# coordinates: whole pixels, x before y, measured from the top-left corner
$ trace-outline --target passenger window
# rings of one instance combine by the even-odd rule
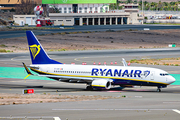
[[[161,76],[166,76],[170,74],[164,73],[160,73]]]

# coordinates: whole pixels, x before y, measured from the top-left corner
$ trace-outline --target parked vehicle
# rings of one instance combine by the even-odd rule
[[[40,20],[41,25],[44,26],[51,26],[55,23],[51,20]]]

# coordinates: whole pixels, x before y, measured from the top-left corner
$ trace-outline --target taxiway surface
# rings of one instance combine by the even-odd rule
[[[38,94],[46,93],[50,94],[73,95],[95,95],[108,96],[119,97],[121,98],[115,99],[100,100],[88,101],[68,102],[48,103],[23,104],[15,105],[6,105],[0,106],[0,119],[21,118],[25,118],[25,115],[29,119],[39,119],[41,118],[47,120],[51,119],[54,117],[59,117],[63,120],[108,120],[115,120],[119,119],[128,120],[167,120],[171,119],[175,120],[179,120],[180,114],[179,115],[180,105],[179,97],[180,91],[180,86],[169,86],[160,93],[156,92],[156,88],[152,87],[145,87],[127,88],[123,90],[118,90],[118,89],[107,91],[84,91],[85,85],[75,84],[63,83],[55,81],[33,80],[28,80],[27,79],[25,83],[24,80],[12,79],[7,79],[1,78],[0,81],[1,85],[0,86],[0,91],[4,93],[17,93],[21,94],[24,88],[34,88],[37,95]],[[126,96],[122,98],[121,96]]]
[[[147,25],[143,24],[145,25],[104,25],[106,26],[102,25],[85,26],[73,26],[72,25],[73,29],[49,29],[35,30],[31,30],[33,31],[35,35],[46,34],[54,33],[69,32],[73,32],[82,31],[80,32],[87,31],[98,31],[115,30],[115,31],[122,30],[130,30],[128,29],[135,30],[144,30],[144,28],[147,28],[151,30],[157,30],[174,29],[178,29],[180,28],[179,25]],[[19,30],[17,31],[1,31],[0,34],[0,39],[8,38],[21,37],[25,37],[26,35],[26,30]],[[55,26],[52,28],[58,28],[61,26]],[[68,28],[67,26],[66,28]]]
[[[21,94],[23,89],[30,88],[34,88],[36,94],[40,94],[47,93],[51,94],[72,95],[92,95],[111,96],[116,97],[120,96],[120,98],[116,99],[99,100],[89,101],[68,102],[50,103],[21,104],[17,105],[6,105],[0,106],[0,119],[9,119],[11,118],[16,119],[25,118],[25,116],[29,119],[39,119],[41,118],[47,120],[51,119],[54,117],[59,117],[63,120],[108,120],[112,119],[115,120],[119,119],[128,120],[167,120],[171,119],[175,120],[179,120],[180,114],[180,86],[176,85],[171,85],[167,87],[169,88],[162,89],[162,92],[156,92],[156,87],[145,87],[125,88],[124,90],[114,89],[107,91],[85,91],[86,85],[83,84],[65,83],[55,81],[41,80],[29,80],[6,78],[0,78],[0,93],[15,93]],[[102,64],[105,60],[108,64],[112,61],[117,61],[118,65],[122,65],[121,62],[121,58],[125,58],[127,60],[133,59],[152,58],[156,58],[179,57],[180,55],[178,49],[174,49],[165,52],[161,51],[141,52],[136,52],[136,50],[126,50],[123,52],[111,52],[113,51],[99,52],[95,51],[71,52],[49,53],[51,58],[62,62],[68,63],[75,62],[76,64],[80,64],[83,62],[87,62],[87,64],[102,62]],[[0,54],[0,66],[7,67],[17,67],[17,65],[21,65],[21,62],[25,62],[27,65],[30,64],[30,60],[29,53],[22,53],[20,54]],[[150,67],[154,67],[162,69],[167,71],[172,74],[180,73],[180,67],[176,66],[154,66],[148,65]],[[133,66],[147,66],[147,65],[143,65],[133,64]]]

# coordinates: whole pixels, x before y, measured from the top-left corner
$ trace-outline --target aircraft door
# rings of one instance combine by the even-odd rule
[[[154,80],[154,71],[152,71],[151,74],[150,78],[151,76],[151,80]]]
[[[48,66],[46,69],[46,72],[49,72],[50,70],[50,68]]]

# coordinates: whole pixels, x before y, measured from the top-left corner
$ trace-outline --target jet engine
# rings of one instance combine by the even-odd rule
[[[106,80],[102,79],[97,79],[99,80],[94,80],[91,85],[94,89],[110,89],[111,87],[111,81]]]

